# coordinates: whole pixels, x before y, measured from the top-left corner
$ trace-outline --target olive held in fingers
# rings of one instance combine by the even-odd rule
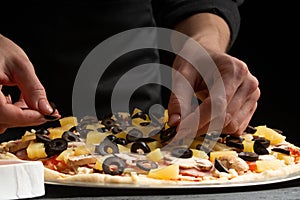
[[[123,173],[126,166],[126,164],[121,158],[113,156],[106,158],[103,162],[102,167],[103,171],[105,174],[116,175],[121,175]]]

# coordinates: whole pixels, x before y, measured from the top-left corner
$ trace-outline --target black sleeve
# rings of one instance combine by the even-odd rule
[[[167,28],[172,28],[178,23],[184,19],[194,14],[204,12],[208,12],[216,14],[223,18],[229,26],[231,33],[231,38],[230,42],[229,47],[230,48],[237,37],[240,26],[240,14],[238,8],[243,2],[245,0],[153,0],[152,2],[155,19],[158,25],[159,26]]]

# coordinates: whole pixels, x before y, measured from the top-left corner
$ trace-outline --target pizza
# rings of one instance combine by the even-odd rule
[[[70,115],[59,119],[59,125],[53,127],[27,130],[21,138],[1,143],[0,148],[0,159],[18,159],[30,161],[41,161],[44,166],[44,178],[46,182],[73,183],[104,184],[155,185],[163,186],[170,185],[192,185],[230,183],[244,183],[250,181],[260,181],[288,176],[294,173],[300,172],[300,151],[298,147],[287,141],[282,131],[265,125],[253,126],[249,125],[241,136],[237,136],[220,133],[209,133],[193,138],[186,142],[187,138],[174,142],[172,140],[176,134],[176,127],[168,127],[168,120],[167,109],[160,114],[148,114],[137,108],[132,113],[118,112],[99,120],[92,116],[86,116],[80,119]]]

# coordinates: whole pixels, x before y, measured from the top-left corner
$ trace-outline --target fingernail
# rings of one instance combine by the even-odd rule
[[[181,118],[179,114],[173,114],[169,116],[168,125],[170,126],[174,126],[179,124]]]
[[[39,101],[38,106],[41,111],[45,113],[50,114],[54,112],[54,110],[51,105],[50,105],[46,99],[42,99],[40,100]]]

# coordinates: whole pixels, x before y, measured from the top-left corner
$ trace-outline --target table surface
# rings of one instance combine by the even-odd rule
[[[150,199],[161,200],[167,200],[171,199],[178,200],[196,199],[221,200],[245,200],[274,199],[280,199],[288,200],[295,199],[300,200],[300,179],[282,182],[279,183],[249,186],[230,187],[222,188],[196,188],[188,189],[184,188],[180,189],[142,189],[136,188],[132,189],[116,188],[101,188],[79,187],[53,185],[45,184],[45,195],[34,199],[73,199],[77,200],[82,199],[98,199],[119,200],[123,199],[130,200],[135,200],[139,199],[144,200]]]

